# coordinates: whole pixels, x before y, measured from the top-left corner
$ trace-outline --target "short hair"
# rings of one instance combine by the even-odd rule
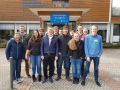
[[[59,29],[58,26],[54,26],[53,29]]]
[[[26,28],[24,27],[26,26],[21,25],[20,24],[19,28],[22,27]]]
[[[59,30],[63,30],[63,27],[60,27]]]
[[[53,30],[53,26],[48,26],[47,29],[48,32],[48,28],[52,28]]]
[[[19,32],[17,32],[14,34],[14,38],[17,33],[20,37],[20,40],[22,38]]]
[[[67,29],[66,28],[68,29],[68,26],[64,25],[66,26],[63,26],[63,29]]]
[[[44,30],[45,29],[41,28],[37,31],[41,31],[44,32]]]
[[[97,27],[98,30],[98,25],[92,25],[91,28],[92,30],[92,27]]]

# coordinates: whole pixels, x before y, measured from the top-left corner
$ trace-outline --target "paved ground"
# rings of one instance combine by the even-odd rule
[[[73,85],[72,82],[69,82],[65,80],[64,71],[63,69],[63,73],[62,78],[60,81],[54,81],[54,83],[52,84],[48,82],[44,84],[40,83],[42,82],[37,82],[33,83],[31,79],[25,77],[24,62],[22,64],[22,83],[15,85],[14,86],[14,90],[120,90],[120,49],[105,49],[101,58],[99,69],[99,76],[100,82],[102,85],[102,87],[97,87],[94,81],[93,69],[93,65],[91,65],[90,73],[89,74],[86,81],[86,86],[82,87],[80,83],[77,85]],[[9,65],[10,63],[6,61],[5,55],[5,49],[2,49],[1,47],[0,52],[0,90],[10,90],[10,72]],[[56,78],[56,74],[53,78],[54,79]],[[31,72],[31,69],[30,70]],[[81,80],[80,81],[81,83]]]

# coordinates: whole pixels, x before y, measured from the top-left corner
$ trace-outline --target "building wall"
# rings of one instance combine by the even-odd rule
[[[22,1],[25,1],[23,0],[0,0],[0,21],[39,21],[39,18],[32,13],[28,8],[24,8],[23,3],[22,5]],[[82,15],[81,21],[97,21],[99,22],[106,21],[104,22],[108,21],[109,13],[109,8],[110,0],[69,0],[69,7],[73,7],[74,8],[78,7],[83,8],[90,8],[92,9],[88,12],[83,16]],[[45,7],[53,7],[52,2],[52,0],[35,0],[44,4],[45,4]],[[28,1],[33,1],[31,0],[25,0]]]

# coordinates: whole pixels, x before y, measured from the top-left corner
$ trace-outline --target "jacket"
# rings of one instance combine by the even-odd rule
[[[62,54],[67,55],[68,53],[68,43],[70,39],[71,41],[72,37],[70,35],[66,35],[66,36],[63,34],[58,36],[59,46],[59,52]]]
[[[46,37],[45,35],[42,39],[41,48],[41,55],[48,54],[56,54],[54,55],[58,56],[58,38],[54,36],[52,38],[50,46],[49,43],[49,38],[47,34]]]
[[[68,54],[70,56],[72,56],[72,58],[79,59],[80,58],[84,59],[85,57],[84,46],[84,42],[81,40],[80,40],[76,43],[77,49],[75,50],[71,50],[69,47]]]
[[[28,42],[30,38],[28,34],[23,34],[25,35],[21,35],[21,39],[22,37],[21,42],[23,43],[25,51],[27,48]],[[23,40],[22,41],[22,39],[23,39]]]
[[[6,57],[8,61],[10,57],[13,57],[13,59],[24,59],[24,55],[25,51],[24,53],[24,47],[22,42],[17,43],[14,39],[13,39],[9,40],[9,42],[7,43],[6,50]]]
[[[36,41],[33,41],[33,39],[31,38],[29,39],[29,41],[28,41],[28,47],[27,48],[28,50],[31,50],[31,53],[32,55],[40,55],[42,53],[40,52],[41,50],[40,49],[41,49],[41,38],[38,38]],[[33,49],[32,48],[33,48]],[[32,49],[32,50],[31,49]]]

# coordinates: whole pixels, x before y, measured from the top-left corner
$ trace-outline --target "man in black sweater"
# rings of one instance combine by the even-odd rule
[[[57,70],[58,68],[57,73],[58,75],[56,79],[57,82],[60,78],[61,80],[61,74],[62,64],[64,60],[65,66],[66,78],[68,81],[72,81],[71,80],[69,77],[69,67],[70,61],[68,55],[68,41],[71,40],[71,36],[69,35],[68,34],[68,26],[63,26],[63,34],[58,36],[59,48],[59,56],[58,65]]]

